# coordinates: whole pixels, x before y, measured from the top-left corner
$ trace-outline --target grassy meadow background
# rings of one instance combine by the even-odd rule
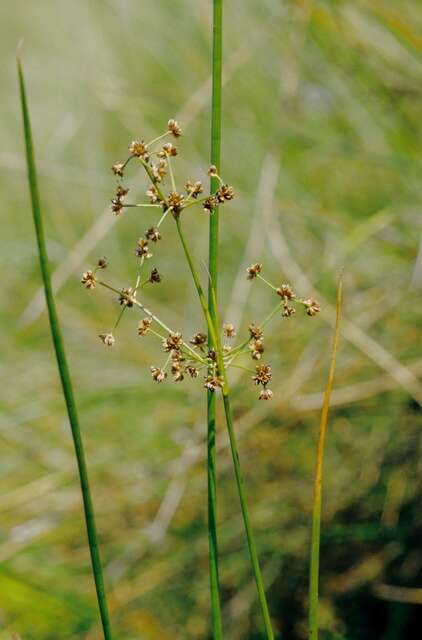
[[[243,2],[225,2],[223,125],[223,177],[236,188],[237,198],[221,211],[221,299],[224,319],[244,328],[272,309],[272,297],[260,283],[245,281],[245,267],[260,260],[270,280],[291,283],[301,296],[315,295],[323,305],[321,317],[274,321],[267,337],[268,359],[274,367],[273,402],[261,404],[247,377],[233,376],[234,405],[252,517],[275,626],[285,640],[306,639],[308,550],[316,435],[329,355],[337,275],[344,266],[345,299],[343,331],[328,438],[321,561],[321,624],[326,640],[395,640],[412,637],[411,625],[421,621],[422,601],[421,427],[422,381],[421,307],[422,269],[422,6],[415,0],[315,0]],[[163,358],[155,339],[136,337],[137,310],[125,313],[114,349],[107,351],[96,336],[113,325],[119,305],[103,291],[86,292],[79,283],[80,274],[104,254],[111,260],[107,276],[119,286],[131,285],[135,269],[134,244],[155,215],[129,210],[116,220],[107,208],[115,186],[110,164],[124,158],[129,140],[160,134],[169,117],[177,117],[185,131],[175,169],[179,180],[204,178],[209,158],[211,2],[196,0],[20,1],[0,3],[1,167],[0,482],[0,640],[19,634],[23,640],[101,639],[73,451],[44,309],[26,179],[15,61],[15,46],[21,37],[50,254],[90,468],[116,640],[210,640],[206,514],[205,395],[199,383],[153,385],[148,368]],[[261,623],[245,542],[225,431],[218,432],[219,524],[226,638],[260,640]],[[147,295],[149,303],[165,321],[188,335],[204,327],[173,226],[166,223],[154,260],[165,280]],[[207,258],[207,218],[198,211],[190,230],[197,260]],[[138,173],[130,172],[133,198],[146,189]]]

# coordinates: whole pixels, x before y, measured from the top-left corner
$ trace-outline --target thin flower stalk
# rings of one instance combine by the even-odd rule
[[[239,455],[230,400],[230,393],[221,342],[217,328],[219,326],[218,309],[215,303],[215,292],[211,284],[210,294],[214,307],[216,321],[215,325],[208,308],[194,263],[180,224],[177,218],[176,222],[179,235],[198,295],[211,339],[211,344],[215,345],[217,357],[218,373],[223,379],[222,391],[224,408],[234,468],[237,487],[250,557],[265,627],[266,635],[268,640],[273,640],[274,636],[259,562],[255,540],[251,524],[240,464]]]
[[[35,161],[31,127],[22,67],[18,57],[18,72],[28,175],[33,216],[38,248],[40,268],[46,300],[51,333],[54,346],[63,393],[71,429],[80,481],[87,534],[97,598],[103,631],[104,640],[112,640],[112,633],[106,597],[95,518],[93,503],[90,489],[88,473],[78,416],[71,379],[66,357],[63,338],[52,289],[49,263],[45,239],[41,205],[38,188],[37,171]]]
[[[309,594],[309,640],[318,640],[318,618],[319,584],[320,543],[322,499],[324,457],[331,392],[332,392],[340,333],[343,290],[342,279],[340,278],[337,291],[336,310],[336,319],[329,372],[324,396],[319,428],[316,463],[315,468],[312,525],[310,557]]]

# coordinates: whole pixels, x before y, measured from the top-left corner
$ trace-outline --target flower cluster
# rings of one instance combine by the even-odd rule
[[[237,359],[249,355],[255,361],[261,361],[264,353],[264,326],[281,310],[281,317],[291,317],[295,312],[295,304],[302,305],[310,317],[316,315],[321,310],[316,300],[298,298],[289,284],[275,287],[262,276],[262,265],[258,263],[250,265],[247,269],[248,280],[260,279],[274,291],[278,297],[276,306],[267,318],[259,324],[251,323],[248,328],[248,337],[233,347],[229,342],[236,338],[237,330],[231,322],[224,323],[221,330],[208,324],[209,340],[207,332],[198,331],[188,340],[184,340],[181,332],[172,330],[156,315],[147,308],[144,301],[145,287],[161,283],[162,276],[157,267],[152,267],[145,274],[146,264],[153,256],[152,244],[156,245],[162,238],[161,228],[169,213],[176,222],[180,236],[180,219],[185,210],[195,206],[212,215],[217,207],[233,199],[235,194],[233,188],[221,179],[215,166],[208,167],[208,175],[217,181],[217,190],[205,196],[202,181],[186,180],[182,191],[177,188],[171,160],[179,153],[173,142],[163,142],[168,135],[178,139],[183,131],[177,121],[170,118],[165,132],[148,143],[141,139],[133,140],[129,146],[129,155],[124,162],[116,162],[111,168],[117,179],[116,190],[111,202],[111,209],[116,216],[125,208],[155,208],[158,212],[158,219],[155,225],[149,227],[136,243],[137,274],[133,285],[117,288],[99,278],[98,272],[106,268],[108,264],[106,258],[99,258],[95,269],[83,272],[81,283],[91,291],[99,285],[113,292],[121,308],[113,329],[100,334],[99,338],[109,348],[116,343],[115,332],[126,309],[137,308],[144,314],[137,326],[138,337],[151,335],[159,339],[164,353],[163,365],[150,367],[152,379],[159,384],[171,376],[175,382],[181,382],[186,378],[196,379],[203,375],[203,387],[212,392],[224,387],[226,371],[232,366],[250,372],[253,384],[261,387],[258,399],[269,400],[274,393],[267,387],[272,378],[271,365],[260,362],[253,369],[239,364]],[[133,162],[138,163],[144,171],[148,182],[146,191],[147,203],[128,203],[126,199],[129,189],[123,185],[126,169]]]

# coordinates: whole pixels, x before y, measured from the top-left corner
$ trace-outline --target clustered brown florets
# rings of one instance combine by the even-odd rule
[[[202,369],[204,374],[204,387],[212,393],[225,385],[225,370],[229,368],[237,357],[247,354],[255,361],[260,361],[265,351],[263,327],[281,307],[282,317],[291,317],[296,310],[294,305],[301,304],[309,316],[315,316],[320,310],[320,305],[313,298],[303,299],[298,298],[290,285],[285,283],[277,288],[262,277],[262,263],[252,263],[246,270],[248,280],[260,279],[274,291],[280,299],[275,309],[261,325],[253,323],[248,326],[248,338],[238,345],[224,344],[214,336],[209,344],[207,333],[197,332],[186,343],[180,332],[171,330],[144,306],[142,293],[145,284],[159,284],[163,279],[157,267],[150,269],[148,275],[143,275],[146,260],[152,257],[150,243],[157,243],[162,238],[160,227],[170,212],[178,223],[185,208],[199,205],[203,210],[212,215],[217,207],[232,200],[235,195],[233,187],[223,181],[214,165],[209,166],[207,173],[211,178],[212,192],[202,197],[204,189],[201,181],[185,180],[183,192],[178,191],[171,162],[178,154],[178,150],[172,142],[161,142],[166,136],[181,137],[182,130],[178,122],[173,118],[168,120],[166,131],[147,144],[143,138],[134,139],[129,145],[129,156],[125,162],[117,162],[111,166],[118,182],[110,205],[114,214],[119,215],[125,207],[155,207],[159,214],[159,220],[147,229],[137,242],[135,252],[138,258],[136,283],[132,286],[117,289],[97,278],[96,271],[105,269],[109,264],[105,256],[99,259],[94,269],[83,272],[81,282],[88,289],[94,289],[98,284],[114,291],[122,308],[113,330],[99,335],[102,342],[109,347],[115,344],[114,333],[124,312],[137,305],[146,315],[138,323],[137,330],[138,336],[142,337],[149,333],[161,339],[166,361],[162,367],[150,366],[152,379],[159,384],[167,379],[169,372],[175,382],[181,382],[187,377],[194,379],[198,378]],[[145,194],[148,202],[132,204],[125,203],[129,190],[123,183],[126,167],[132,162],[138,162],[145,172],[149,182]],[[271,365],[256,364],[251,377],[254,384],[261,387],[258,399],[267,400],[274,394],[267,386],[272,380]],[[228,322],[222,325],[222,335],[231,341],[237,334],[235,326]],[[170,180],[171,188],[165,186]]]

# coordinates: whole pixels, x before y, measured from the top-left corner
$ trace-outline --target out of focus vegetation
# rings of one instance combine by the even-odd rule
[[[222,212],[221,293],[226,319],[244,327],[272,308],[267,291],[243,279],[248,262],[261,259],[271,280],[288,281],[301,293],[322,299],[323,316],[274,322],[269,344],[275,379],[273,403],[258,403],[247,378],[239,378],[234,398],[242,460],[273,618],[285,640],[306,638],[308,551],[316,429],[327,368],[337,273],[344,265],[345,295],[344,324],[328,439],[321,567],[321,616],[325,639],[390,640],[411,637],[422,607],[422,571],[420,489],[422,374],[421,318],[422,8],[413,0],[315,0],[226,2],[223,170],[239,197]],[[79,284],[80,273],[103,253],[111,259],[110,274],[122,287],[133,279],[133,244],[146,223],[131,212],[115,221],[107,208],[114,184],[109,165],[123,157],[128,142],[139,134],[149,138],[175,115],[187,133],[181,141],[180,176],[204,177],[209,151],[210,2],[200,1],[18,2],[0,4],[2,105],[0,166],[2,225],[1,277],[0,552],[0,640],[19,632],[23,640],[97,640],[100,636],[72,447],[44,311],[26,182],[14,56],[17,39],[25,37],[24,57],[51,256],[89,460],[117,640],[210,639],[207,553],[204,394],[199,384],[153,386],[147,367],[158,355],[155,341],[137,339],[135,313],[125,315],[114,350],[106,351],[96,336],[114,322],[117,306],[102,292],[86,293]],[[224,613],[228,639],[259,639],[260,622],[224,430],[219,434],[219,505]],[[168,321],[188,334],[202,328],[185,265],[169,224],[159,249],[158,263],[165,279],[160,291],[152,291],[150,301]],[[207,257],[206,218],[198,214],[193,234],[197,258]],[[144,183],[133,181],[133,191],[142,192]]]

